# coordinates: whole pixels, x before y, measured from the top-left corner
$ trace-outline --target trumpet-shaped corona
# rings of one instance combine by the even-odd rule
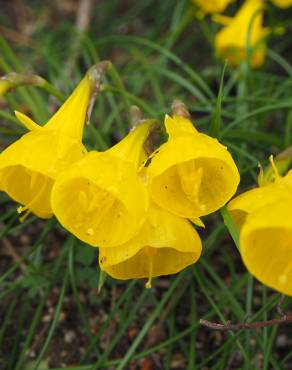
[[[194,4],[195,4],[205,13],[219,13],[223,12],[228,5],[233,1],[231,0],[207,0],[209,1],[203,0],[192,0]]]
[[[280,201],[287,198],[292,197],[292,170],[286,176],[282,177],[277,177],[274,182],[272,182],[264,186],[261,186],[248,191],[241,194],[235,198],[229,203],[227,207],[229,211],[234,222],[238,228],[240,230],[244,224],[248,215],[258,210],[263,207]]]
[[[71,164],[82,158],[86,151],[82,143],[82,133],[91,94],[92,84],[89,73],[86,75],[67,100],[54,115],[44,126],[40,126],[20,112],[16,112],[16,116],[21,122],[30,132],[24,135],[0,154],[0,189],[5,192],[16,201],[23,205],[18,209],[19,213],[25,212],[22,220],[31,212],[42,218],[50,218],[53,214],[50,202],[50,196],[52,187],[58,175]]]
[[[286,295],[292,296],[292,221],[291,217],[292,203],[292,195],[287,199],[271,203],[248,215],[240,235],[240,245],[242,258],[248,270],[260,281],[266,285]]]
[[[263,0],[246,0],[236,15],[232,18],[218,15],[213,19],[225,25],[216,35],[215,40],[215,46],[218,56],[225,58],[231,65],[236,66],[247,59],[248,49],[248,44],[250,47],[250,54],[251,58],[250,62],[253,67],[257,67],[263,64],[265,56],[265,44],[264,39],[267,34],[267,29],[263,27]]]
[[[152,160],[148,168],[149,188],[153,200],[161,207],[179,216],[194,219],[208,214],[217,210],[225,204],[232,196],[236,191],[239,181],[239,174],[236,166],[231,156],[225,147],[215,139],[202,133],[198,133],[192,124],[190,120],[179,116],[170,117],[166,116],[165,122],[166,128],[169,138],[167,142],[161,146],[157,154],[153,156]]]
[[[126,242],[136,234],[145,221],[148,207],[148,195],[143,180],[138,174],[138,168],[145,157],[143,146],[153,121],[146,121],[132,131],[116,145],[105,152],[89,152],[85,157],[59,176],[53,188],[51,201],[54,213],[64,227],[80,239],[93,246],[112,246]]]
[[[292,6],[292,0],[271,0],[273,4],[281,8],[287,8],[291,6]]]
[[[113,277],[119,279],[147,278],[146,288],[150,288],[152,277],[177,273],[189,265],[194,263],[199,259],[202,248],[201,241],[197,233],[188,221],[172,214],[160,208],[152,202],[150,204],[147,220],[137,235],[126,243],[121,245],[109,248],[100,247],[99,261],[101,269]]]

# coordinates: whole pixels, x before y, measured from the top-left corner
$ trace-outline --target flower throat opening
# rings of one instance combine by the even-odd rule
[[[20,218],[20,222],[24,221],[31,212],[42,218],[48,218],[52,216],[52,212],[50,204],[50,196],[53,183],[52,179],[36,171],[31,170],[20,165],[3,168],[1,171],[0,169],[1,181],[0,185],[2,190],[6,192],[11,198],[23,205],[17,208],[18,213],[26,212]]]

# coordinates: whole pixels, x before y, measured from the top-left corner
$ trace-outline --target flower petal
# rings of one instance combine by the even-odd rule
[[[200,238],[195,230],[188,221],[171,214],[152,203],[150,207],[147,220],[138,234],[126,243],[118,246],[107,248],[100,248],[100,254],[99,259],[101,268],[115,278],[125,279],[149,277],[150,272],[152,276],[173,274],[178,272],[187,266],[197,261],[200,256],[202,248]]]
[[[292,203],[291,197],[281,201],[269,204],[250,214],[247,218],[242,230],[240,237],[240,247],[243,260],[248,270],[259,280],[266,285],[284,294],[292,296],[292,221],[291,217]]]

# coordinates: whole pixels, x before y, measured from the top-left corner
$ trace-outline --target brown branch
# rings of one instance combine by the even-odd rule
[[[288,324],[292,324],[292,314],[290,315],[283,315],[280,319],[276,319],[251,323],[244,323],[230,324],[232,323],[224,324],[216,323],[212,322],[202,319],[200,319],[200,324],[204,326],[214,330],[225,331],[237,331],[243,329],[254,329],[268,327],[276,325]]]

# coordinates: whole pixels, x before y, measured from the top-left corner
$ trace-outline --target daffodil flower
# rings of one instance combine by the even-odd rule
[[[233,0],[192,0],[194,4],[195,4],[205,13],[220,13],[224,11],[225,9]]]
[[[263,207],[280,201],[287,198],[292,197],[292,170],[286,176],[282,177],[278,175],[277,176],[274,181],[267,184],[263,186],[258,187],[248,191],[241,194],[235,198],[228,204],[227,208],[234,222],[238,228],[240,230],[244,224],[248,215],[258,210]]]
[[[82,134],[88,107],[95,84],[99,82],[100,76],[96,69],[102,70],[107,66],[106,62],[90,69],[84,78],[66,101],[49,121],[42,127],[20,112],[15,112],[18,119],[30,132],[24,135],[0,154],[0,190],[5,192],[16,201],[23,205],[18,209],[19,213],[25,212],[22,220],[31,212],[42,218],[50,218],[53,214],[50,202],[51,191],[55,180],[62,171],[85,155],[86,150],[82,143]]]
[[[173,116],[173,118],[167,115],[165,119],[165,124],[167,132],[169,136],[168,141],[161,146],[156,154],[154,155],[148,168],[149,186],[150,193],[154,201],[161,207],[181,217],[185,217],[194,220],[201,216],[206,215],[217,210],[225,204],[232,196],[236,191],[239,181],[239,174],[236,166],[228,150],[215,139],[207,135],[198,132],[194,127],[190,120],[181,116]]]
[[[291,6],[292,6],[292,0],[271,0],[273,4],[281,8],[287,8]]]
[[[199,259],[202,248],[201,241],[197,233],[188,221],[172,214],[160,208],[151,201],[147,219],[143,226],[137,235],[126,243],[118,246],[107,248],[100,247],[99,260],[100,268],[113,277],[119,279],[149,278],[146,284],[147,289],[151,287],[151,279],[156,276],[174,274],[194,263]]]
[[[52,191],[52,206],[55,214],[62,225],[80,239],[93,246],[112,246],[126,242],[136,234],[145,221],[148,207],[148,194],[142,177],[138,175],[138,169],[146,156],[143,146],[154,121],[149,120],[139,125],[115,146],[104,152],[90,151],[84,158],[62,174],[57,180]]]
[[[286,295],[292,296],[292,220],[291,216],[292,204],[292,193],[290,193],[290,197],[285,199],[268,204],[249,214],[240,233],[240,251],[244,262],[248,270],[260,281],[266,285]]]
[[[251,60],[251,64],[253,67],[257,67],[263,64],[265,56],[265,51],[266,47],[264,39],[268,32],[268,28],[263,28],[263,0],[246,0],[245,2],[233,18],[219,15],[214,16],[214,20],[225,25],[216,35],[215,40],[215,47],[219,56],[227,59],[230,64],[234,66],[238,65],[247,59],[248,45],[250,46]]]

